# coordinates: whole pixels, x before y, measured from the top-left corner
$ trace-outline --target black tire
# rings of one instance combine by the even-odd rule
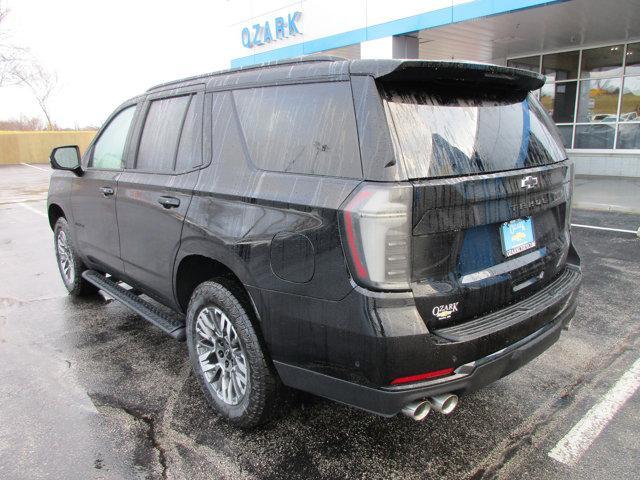
[[[191,365],[209,404],[216,412],[230,424],[242,428],[253,428],[270,420],[274,412],[279,390],[279,381],[270,362],[264,352],[249,315],[250,307],[240,287],[224,278],[217,278],[199,285],[192,294],[186,316],[186,335]],[[206,377],[198,358],[196,322],[205,308],[212,309],[216,308],[223,312],[235,330],[248,365],[248,372],[245,392],[236,405],[227,404],[216,392],[213,385]]]
[[[83,279],[81,275],[87,268],[80,258],[75,247],[71,233],[66,218],[62,217],[56,221],[54,228],[54,247],[58,266],[62,280],[69,293],[74,296],[85,296],[95,294],[98,290],[95,286]],[[61,251],[65,251],[72,264],[72,272],[65,273],[65,269],[62,260],[63,255]],[[61,237],[61,233],[64,237],[64,241],[66,244],[66,248],[60,249]]]

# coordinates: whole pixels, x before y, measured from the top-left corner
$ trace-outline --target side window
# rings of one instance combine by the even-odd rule
[[[175,170],[179,172],[189,170],[202,164],[202,135],[203,113],[203,94],[192,96],[184,122],[178,148]]]
[[[192,97],[186,94],[185,96],[175,97],[157,100],[151,102],[145,121],[137,156],[136,169],[158,172],[169,172],[174,170],[179,139],[186,112]]]
[[[349,82],[321,83],[254,88],[234,91],[238,114],[252,160],[257,167],[264,170],[344,177],[361,178],[362,174],[353,102]]]
[[[101,132],[100,136],[93,147],[93,154],[90,161],[90,167],[101,169],[120,169],[122,165],[123,156],[126,140],[135,111],[135,106],[131,106],[123,110],[113,118],[106,128]]]

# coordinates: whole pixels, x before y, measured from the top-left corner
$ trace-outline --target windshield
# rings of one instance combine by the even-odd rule
[[[566,154],[556,130],[536,98],[530,94],[524,98],[522,93],[505,98],[505,94],[489,93],[481,97],[476,94],[459,94],[427,92],[423,87],[385,86],[383,92],[387,120],[394,135],[394,143],[398,156],[403,159],[408,178],[422,178],[464,175],[510,170],[544,165],[564,160]]]

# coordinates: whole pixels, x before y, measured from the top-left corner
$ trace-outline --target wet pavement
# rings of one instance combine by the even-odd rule
[[[116,302],[97,296],[82,301],[68,297],[57,272],[52,245],[52,235],[45,216],[45,197],[48,172],[18,165],[0,170],[0,276],[0,479],[248,478],[467,478],[636,478],[640,468],[639,415],[640,392],[634,393],[574,467],[565,466],[547,454],[640,356],[640,323],[638,287],[640,280],[640,239],[628,233],[574,229],[574,241],[583,261],[585,275],[577,315],[572,326],[551,349],[519,371],[478,392],[462,398],[458,409],[449,417],[431,413],[423,423],[400,417],[386,419],[308,395],[292,393],[276,421],[253,432],[237,431],[223,423],[209,410],[189,369],[185,344],[176,342]],[[632,230],[640,226],[639,216],[574,210],[574,223]]]

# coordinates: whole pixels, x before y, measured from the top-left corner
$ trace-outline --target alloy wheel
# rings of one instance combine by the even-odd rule
[[[56,244],[60,269],[64,279],[67,284],[72,284],[74,280],[75,268],[72,254],[68,242],[66,234],[63,230],[60,230],[57,235]]]
[[[212,306],[201,309],[196,321],[196,349],[200,366],[208,383],[219,398],[228,405],[236,405],[241,402],[246,392],[249,380],[248,365],[245,352],[235,329],[225,313],[218,307]]]

